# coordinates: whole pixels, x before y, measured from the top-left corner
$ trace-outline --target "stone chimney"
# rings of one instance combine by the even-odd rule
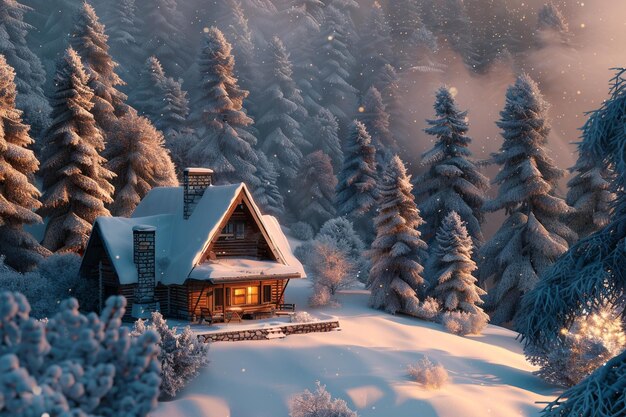
[[[134,262],[136,266],[138,279],[135,294],[135,301],[132,308],[132,315],[136,318],[149,318],[151,312],[159,310],[154,295],[156,283],[155,258],[155,247],[156,227],[145,225],[138,225],[133,228],[133,236]]]
[[[188,219],[191,215],[196,205],[203,195],[205,190],[212,184],[213,170],[206,168],[185,168],[183,175],[184,197],[184,219]]]

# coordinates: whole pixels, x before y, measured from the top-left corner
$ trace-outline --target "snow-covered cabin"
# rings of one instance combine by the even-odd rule
[[[236,311],[243,315],[270,311],[284,303],[284,292],[289,280],[306,277],[301,263],[295,258],[276,218],[261,213],[245,184],[212,185],[212,170],[188,167],[184,172],[183,187],[163,187],[152,189],[140,203],[130,218],[116,217],[101,217],[96,220],[80,268],[81,277],[92,280],[99,289],[100,304],[111,295],[124,295],[132,306],[133,316],[139,316],[158,307],[165,316],[192,320],[209,311],[214,316],[223,318],[224,312]]]

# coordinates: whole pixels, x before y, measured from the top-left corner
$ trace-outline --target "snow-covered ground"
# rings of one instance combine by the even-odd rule
[[[315,310],[306,308],[309,289],[307,280],[294,280],[287,289],[286,299],[322,319],[338,317],[342,331],[289,336],[279,340],[217,343],[212,346],[209,367],[179,395],[177,400],[160,404],[152,417],[288,417],[289,398],[305,389],[314,390],[316,380],[322,381],[333,396],[343,398],[362,417],[500,417],[537,416],[543,402],[553,399],[560,392],[531,374],[533,367],[526,362],[513,332],[490,325],[481,336],[460,337],[448,333],[438,325],[407,317],[392,316],[367,308],[367,291],[357,290],[341,293],[341,307]],[[410,380],[406,372],[406,366],[421,359],[424,355],[443,364],[449,374],[449,383],[439,390],[429,391]]]

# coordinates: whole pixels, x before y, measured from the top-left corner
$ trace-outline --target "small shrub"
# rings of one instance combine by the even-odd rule
[[[319,320],[307,312],[303,311],[300,311],[296,312],[290,316],[290,322],[295,323],[309,323],[319,321]]]
[[[290,405],[290,417],[358,417],[357,413],[348,408],[346,401],[339,399],[332,399],[330,393],[327,392],[325,386],[318,381],[316,384],[316,391],[313,393],[307,390],[293,398]]]
[[[328,288],[314,284],[313,287],[313,291],[311,296],[309,299],[309,305],[312,307],[317,307],[326,306],[332,303],[332,297]]]
[[[316,239],[313,243],[313,248],[310,258],[309,272],[313,282],[314,292],[314,298],[317,293],[322,292],[321,296],[317,298],[315,305],[326,305],[320,304],[321,300],[331,300],[339,290],[353,286],[356,280],[353,274],[354,270],[354,265],[351,259],[342,250],[338,248],[333,240],[325,236]],[[326,297],[325,291],[329,293],[330,297]]]
[[[209,345],[199,341],[187,325],[181,334],[177,334],[177,328],[169,328],[166,321],[159,312],[152,312],[151,323],[147,327],[144,320],[138,320],[135,324],[133,335],[138,336],[143,334],[147,331],[154,331],[159,334],[161,338],[159,359],[161,363],[161,398],[171,398],[199,373],[200,369],[204,368],[208,363],[208,353]]]
[[[451,333],[460,335],[475,334],[480,334],[488,323],[488,316],[481,311],[482,314],[474,314],[462,312],[446,312],[442,314],[440,319],[445,328]]]
[[[314,231],[310,224],[301,221],[295,223],[290,227],[291,235],[295,238],[303,241],[307,241],[313,239],[314,235]]]
[[[448,374],[444,367],[440,364],[435,364],[425,357],[415,364],[409,365],[407,369],[409,375],[418,383],[429,389],[437,389],[442,387],[448,380]]]
[[[427,297],[423,302],[415,303],[414,302],[411,306],[407,306],[407,313],[424,320],[433,321],[438,315],[440,311],[440,306],[436,299],[431,297]]]

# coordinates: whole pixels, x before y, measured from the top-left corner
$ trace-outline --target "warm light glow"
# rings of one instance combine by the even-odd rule
[[[361,105],[358,109],[358,110],[359,113],[363,113],[365,110],[366,109],[362,106]]]
[[[458,89],[455,87],[450,87],[449,90],[450,94],[454,97],[456,97],[458,93]]]

